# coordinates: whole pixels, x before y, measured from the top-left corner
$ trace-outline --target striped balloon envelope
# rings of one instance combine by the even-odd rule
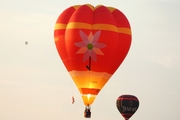
[[[56,22],[54,30],[54,38],[57,50],[66,68],[80,92],[85,105],[88,106],[92,104],[96,97],[103,87],[111,77],[123,61],[128,53],[131,43],[131,29],[128,20],[124,14],[119,10],[115,8],[99,5],[95,7],[89,4],[79,5],[72,6],[63,11],[59,16]]]
[[[128,120],[137,110],[139,106],[139,101],[137,97],[133,95],[123,95],[119,96],[116,102],[117,109],[118,109],[121,114],[125,119],[126,120]]]

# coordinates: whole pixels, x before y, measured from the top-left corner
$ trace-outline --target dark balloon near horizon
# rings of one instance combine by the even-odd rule
[[[128,120],[137,110],[139,106],[139,101],[137,97],[133,95],[123,95],[119,96],[116,102],[117,109],[118,109],[121,114],[125,119],[126,120]]]

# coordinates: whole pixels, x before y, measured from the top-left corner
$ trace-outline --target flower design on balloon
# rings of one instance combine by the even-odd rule
[[[84,32],[80,30],[80,32],[79,33],[82,40],[82,42],[78,42],[74,44],[79,47],[81,48],[75,53],[80,54],[84,54],[83,61],[85,61],[89,59],[91,59],[96,62],[97,58],[96,54],[97,55],[104,55],[104,54],[101,50],[100,48],[102,48],[106,47],[106,44],[100,43],[98,42],[101,32],[102,31],[98,31],[93,35],[91,31],[90,34],[87,36]]]

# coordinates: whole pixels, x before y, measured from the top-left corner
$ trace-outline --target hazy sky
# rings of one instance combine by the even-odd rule
[[[132,30],[132,44],[129,52],[125,60],[99,94],[92,106],[92,116],[91,120],[121,120],[125,119],[119,113],[116,107],[116,99],[123,94],[132,94],[137,96],[140,101],[140,106],[138,110],[130,120],[178,120],[180,115],[180,65],[180,12],[180,0],[140,0],[136,1],[128,0],[85,0],[57,0],[0,0],[0,120],[83,120],[84,105],[80,94],[72,80],[69,74],[66,70],[58,54],[55,46],[53,33],[55,23],[60,13],[65,9],[73,5],[90,3],[95,6],[101,4],[117,8],[123,12],[129,20]],[[72,94],[75,98],[75,104],[71,104],[71,100]],[[25,45],[26,40],[29,44]]]

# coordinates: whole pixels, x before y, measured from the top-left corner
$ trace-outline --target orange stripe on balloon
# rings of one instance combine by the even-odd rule
[[[91,74],[91,76],[96,76],[94,77],[100,78],[105,77],[103,78],[108,79],[113,75],[106,72],[101,72],[89,71],[85,71],[71,70],[73,71],[69,71],[70,75],[73,77],[77,76],[82,77],[89,77],[89,74]]]
[[[92,29],[97,30],[106,30],[111,31],[118,32],[117,28],[118,29],[116,26],[108,24],[94,24],[92,28]]]
[[[67,28],[65,29],[74,29],[72,28],[81,29],[91,29],[92,25],[90,24],[78,22],[71,22],[67,24]]]
[[[127,34],[131,35],[132,33],[131,34],[131,29],[127,28],[118,28],[118,32],[121,33]]]
[[[92,88],[80,88],[82,92],[82,94],[88,94],[97,95],[100,91],[100,89]]]
[[[126,34],[131,35],[131,29],[129,28],[123,27],[117,28],[116,26],[108,24],[93,24],[93,25],[86,23],[76,22],[73,22],[69,23],[67,25],[65,24],[57,23],[55,26],[55,30],[62,29],[86,29],[99,30],[103,30],[112,31],[120,33],[122,33]]]
[[[56,22],[54,29],[55,30],[62,29],[66,29],[67,24],[57,23]]]

